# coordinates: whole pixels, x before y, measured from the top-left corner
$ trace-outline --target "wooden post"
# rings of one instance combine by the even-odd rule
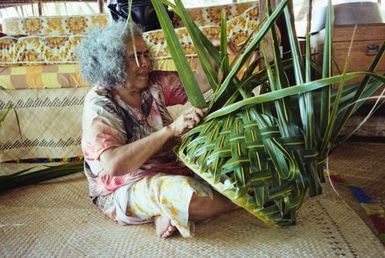
[[[43,15],[42,8],[42,4],[40,0],[38,3],[38,15],[41,16]]]
[[[99,13],[104,13],[104,0],[97,0],[99,8]]]

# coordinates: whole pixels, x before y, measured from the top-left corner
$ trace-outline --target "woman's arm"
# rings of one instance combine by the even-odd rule
[[[111,176],[122,176],[141,167],[148,159],[161,149],[161,148],[167,141],[173,137],[177,137],[197,125],[204,115],[206,111],[193,107],[177,118],[173,123],[146,137],[125,145],[108,149],[100,155],[100,161],[105,173]]]
[[[121,176],[137,169],[147,160],[161,148],[168,140],[175,135],[169,127],[165,127],[160,130],[146,137],[131,143],[117,147],[109,149],[103,152],[100,156],[100,161],[105,173],[112,176]]]
[[[199,85],[199,87],[202,93],[204,93],[211,89],[211,87],[203,70],[201,63],[198,60],[197,65],[195,72],[195,76]]]

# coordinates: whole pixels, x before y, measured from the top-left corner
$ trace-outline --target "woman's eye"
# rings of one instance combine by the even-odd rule
[[[127,57],[130,59],[135,59],[135,57],[136,55],[139,60],[141,57],[148,58],[150,57],[150,52],[147,51],[143,53],[139,52],[135,54],[137,55],[133,54]]]

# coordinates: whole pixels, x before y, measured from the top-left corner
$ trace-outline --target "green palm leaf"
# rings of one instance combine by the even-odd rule
[[[235,59],[235,63],[231,65],[233,66],[231,70],[221,85],[213,100],[214,104],[222,98],[224,98],[223,93],[227,92],[227,88],[230,83],[248,59],[252,54],[258,44],[261,42],[263,38],[270,29],[287,4],[289,0],[283,0],[274,11],[271,15],[261,27],[249,44],[240,56],[239,58]]]
[[[53,166],[47,166],[47,168],[36,171],[28,172],[34,169],[32,168],[25,169],[14,173],[10,175],[4,175],[0,176],[0,192],[4,191],[18,187],[34,184],[53,179],[64,176],[83,171],[84,167],[83,166],[83,162],[76,162],[74,163],[66,163],[61,165]]]
[[[152,0],[152,3],[157,14],[160,23],[164,31],[167,44],[181,80],[186,90],[186,93],[189,99],[194,106],[202,108],[207,107],[207,104],[204,99],[203,95],[200,90],[198,83],[184,54],[183,50],[179,42],[174,29],[171,21],[164,7],[161,2],[156,0]]]
[[[325,27],[325,34],[323,54],[322,78],[326,78],[332,75],[332,40],[333,36],[332,25],[332,7],[331,0],[328,0],[327,12],[326,16]],[[326,129],[329,120],[330,114],[330,98],[331,86],[323,89],[322,90],[320,105],[319,110],[320,108],[320,123],[321,135],[323,135]]]
[[[203,122],[183,136],[183,141],[178,151],[178,156],[183,162],[220,192],[237,204],[272,226],[294,224],[297,211],[302,204],[306,191],[312,196],[321,193],[321,184],[326,156],[335,143],[335,138],[344,123],[359,106],[358,99],[370,96],[385,82],[385,77],[372,71],[345,72],[341,75],[331,76],[331,41],[332,37],[331,14],[331,1],[329,1],[323,66],[321,79],[312,79],[312,69],[318,69],[311,60],[310,48],[310,14],[306,37],[306,52],[303,57],[300,52],[294,25],[291,2],[283,1],[273,10],[267,5],[266,18],[259,30],[251,36],[231,65],[227,65],[225,42],[226,42],[225,21],[223,15],[221,21],[221,44],[219,53],[193,23],[178,0],[175,6],[171,5],[181,17],[188,29],[198,53],[212,52],[214,61],[224,70],[226,76],[214,93],[214,96],[210,103],[210,112]],[[291,51],[291,59],[281,60],[275,23],[280,14],[285,16]],[[261,52],[264,65],[259,71],[249,68],[241,79],[235,77],[257,47]],[[364,76],[366,78],[361,85],[344,86],[345,81]],[[251,89],[261,85],[269,89],[259,96],[251,96]],[[287,72],[294,72],[295,84],[291,85],[287,78]],[[271,44],[265,43],[264,38],[268,33],[272,38]],[[268,48],[272,51],[273,60],[269,60],[266,53]],[[331,84],[340,83],[338,90],[332,90]],[[199,53],[200,62],[208,62]],[[374,62],[380,61],[378,56]]]

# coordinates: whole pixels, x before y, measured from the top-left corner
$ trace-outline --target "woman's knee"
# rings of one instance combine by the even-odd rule
[[[220,208],[221,204],[220,203],[216,203],[215,200],[208,196],[199,196],[195,191],[192,195],[189,207],[189,211],[190,219],[193,220],[200,220],[212,217],[222,212],[222,209]]]
[[[208,218],[213,217],[225,212],[233,210],[238,207],[225,197],[218,193],[213,190],[213,198],[206,196],[202,197],[195,193],[193,193],[190,204],[189,209],[190,218],[193,220],[199,220]]]

